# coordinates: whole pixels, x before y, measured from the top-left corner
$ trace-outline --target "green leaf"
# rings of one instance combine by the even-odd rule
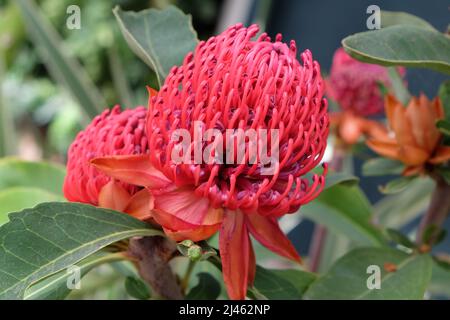
[[[431,281],[427,290],[432,296],[436,296],[437,298],[441,298],[444,296],[450,299],[450,264],[446,264],[436,259],[433,259],[432,276]]]
[[[281,276],[271,270],[263,268],[264,267],[257,266],[255,279],[253,288],[249,289],[250,293],[255,296],[259,295],[258,299],[265,298],[275,300],[290,300],[301,299],[302,293],[291,281],[287,280],[285,275]],[[313,276],[305,275],[305,283]],[[251,290],[256,289],[255,292]],[[305,271],[304,274],[308,274]]]
[[[436,122],[436,126],[444,135],[449,136],[450,136],[450,121],[444,120],[439,120]]]
[[[28,187],[41,189],[57,195],[62,195],[62,188],[65,175],[65,171],[64,167],[55,164],[44,162],[32,162],[11,158],[5,158],[0,160],[0,190],[13,187]]]
[[[64,299],[71,291],[67,285],[68,278],[72,274],[63,269],[62,271],[45,278],[28,288],[25,293],[24,300],[55,300]],[[112,253],[108,254],[101,252],[92,255],[81,261],[75,265],[81,269],[79,269],[81,278],[94,268],[102,264],[116,261],[124,259],[123,255],[119,253]],[[82,282],[80,282],[80,286],[82,286]]]
[[[389,89],[387,88],[383,82],[379,81],[377,81],[377,85],[383,99],[384,99],[385,96],[389,93]]]
[[[8,221],[8,213],[23,210],[23,209],[32,207],[40,203],[46,202],[63,201],[65,199],[56,194],[48,192],[48,191],[36,188],[13,187],[6,189],[0,190],[0,226]]]
[[[192,26],[191,16],[185,14],[174,6],[169,6],[163,10],[149,9],[138,12],[123,11],[117,6],[113,11],[122,32],[131,49],[148,65],[157,73],[160,86],[173,66],[181,65],[185,56],[188,52],[193,51],[198,41],[196,33]]]
[[[36,47],[41,58],[54,78],[65,87],[75,101],[77,101],[81,109],[87,117],[92,118],[101,112],[106,105],[105,101],[85,71],[76,59],[72,58],[68,53],[59,34],[44,16],[38,6],[31,0],[18,0],[17,3],[21,10],[28,31],[31,39]]]
[[[300,210],[301,214],[317,223],[325,226],[330,230],[336,233],[345,235],[354,241],[359,245],[370,245],[379,246],[385,243],[382,233],[370,222],[372,214],[372,209],[367,199],[364,194],[358,186],[336,185],[322,192],[320,196],[314,201],[304,206]]]
[[[279,269],[281,270],[273,269],[269,270],[276,275],[290,282],[297,290],[301,298],[311,284],[317,279],[317,275],[313,273],[299,270],[289,269]]]
[[[74,203],[43,203],[34,208],[11,214],[9,222],[0,227],[0,299],[19,299],[23,298],[25,290],[33,283],[68,267],[108,245],[117,241],[135,236],[146,236],[163,235],[160,231],[154,230],[147,224],[129,216],[115,211],[97,208],[89,205]]]
[[[450,272],[450,258],[449,260],[448,256],[440,257],[442,256],[433,256],[433,262],[439,266],[439,267],[444,269],[445,271]]]
[[[53,150],[61,154],[66,154],[69,147],[75,139],[78,133],[84,129],[82,124],[83,120],[83,116],[76,104],[69,103],[64,105],[64,109],[59,111],[53,118],[48,127],[46,138],[47,145]]]
[[[336,262],[330,271],[313,283],[306,292],[304,296],[305,299],[367,299],[371,300],[378,299],[386,300],[391,299],[423,299],[428,283],[430,282],[432,270],[432,258],[428,255],[409,255],[405,253],[394,249],[386,248],[360,248],[350,252]],[[369,289],[367,283],[372,283],[370,277],[375,275],[368,270],[368,266],[378,266],[381,272],[380,285],[380,289]],[[397,270],[394,272],[387,272],[384,268],[385,263],[394,264]]]
[[[14,142],[15,138],[15,134],[14,121],[10,111],[10,106],[7,102],[3,95],[2,91],[5,75],[5,66],[3,53],[0,47],[0,158],[9,155],[14,154],[15,148]],[[4,32],[4,28],[0,30]]]
[[[221,287],[219,282],[212,276],[208,273],[201,272],[197,274],[199,281],[197,285],[190,290],[186,297],[187,300],[214,300],[218,298],[221,292]]]
[[[434,224],[431,224],[426,227],[423,234],[422,239],[423,243],[428,244],[431,246],[437,245],[445,239],[447,233],[446,230]]]
[[[417,177],[413,176],[414,177],[402,177],[392,180],[385,185],[386,186],[381,186],[379,187],[379,191],[384,194],[392,194],[400,192],[406,189]]]
[[[447,121],[447,123],[450,122],[450,80],[446,80],[448,81],[443,82],[440,87],[438,92],[438,96],[440,97],[442,105],[443,105],[445,118]]]
[[[151,295],[150,293],[150,289],[147,284],[140,279],[136,277],[131,277],[131,276],[126,278],[125,283],[125,287],[128,294],[134,298],[141,300],[146,300],[150,299]]]
[[[327,189],[339,184],[355,185],[359,183],[359,178],[353,175],[343,172],[332,172],[334,173],[329,173],[326,178],[326,184],[324,188],[325,189]]]
[[[404,168],[404,166],[401,162],[385,158],[374,158],[369,160],[368,160],[363,164],[362,169],[362,174],[365,176],[375,176],[388,175],[401,174]]]
[[[386,231],[390,239],[396,243],[408,248],[415,248],[416,246],[409,238],[397,230],[388,228]]]
[[[425,20],[421,18],[411,14],[404,12],[398,12],[381,10],[381,27],[383,28],[395,25],[407,25],[424,28],[424,29],[435,30],[433,26]]]
[[[364,62],[378,64],[386,66],[400,66],[430,68],[445,73],[450,74],[450,41],[450,37],[436,31],[409,25],[396,25],[378,30],[359,33],[346,37],[342,42],[344,49],[354,58]]]
[[[450,184],[450,169],[439,168],[438,171],[439,173],[444,179],[447,183],[448,184]]]
[[[428,207],[431,195],[434,188],[434,181],[428,178],[423,178],[419,179],[415,179],[407,189],[397,194],[391,195],[384,197],[374,205],[374,219],[381,225],[392,228],[399,228],[403,226],[416,218]]]
[[[388,73],[392,86],[393,92],[396,97],[403,105],[407,105],[411,99],[411,95],[408,90],[406,86],[404,81],[400,75],[398,70],[394,67],[389,67],[388,69]]]

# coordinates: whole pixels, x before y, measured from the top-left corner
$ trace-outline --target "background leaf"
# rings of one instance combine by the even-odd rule
[[[271,269],[270,271],[276,275],[290,282],[297,290],[301,298],[311,284],[317,279],[317,275],[313,273],[299,270],[289,269]]]
[[[400,74],[398,69],[394,67],[389,67],[388,70],[388,74],[392,85],[392,89],[396,98],[404,105],[406,106],[410,100],[411,96],[405,83]]]
[[[450,136],[450,121],[443,120],[439,120],[436,122],[436,126],[444,135],[449,136]]]
[[[359,245],[372,245],[379,246],[384,244],[384,239],[380,230],[371,224],[372,209],[367,199],[364,194],[358,186],[336,185],[322,192],[320,196],[314,201],[304,206],[300,210],[301,214],[317,223],[325,226],[329,229],[336,233],[340,233],[348,237]]]
[[[430,256],[426,255],[410,255],[394,249],[386,248],[360,248],[350,252],[336,262],[329,272],[314,282],[306,292],[304,298],[309,299],[381,299],[385,300],[390,299],[423,299],[427,285],[430,282],[432,270],[432,260]],[[367,284],[367,280],[371,274],[366,273],[369,265],[375,265],[380,267],[381,271],[381,289],[368,289]],[[385,263],[395,264],[398,269],[394,272],[387,272],[384,268]]]
[[[14,123],[13,118],[10,111],[9,106],[4,96],[2,90],[4,82],[5,74],[4,54],[0,47],[0,158],[9,155],[14,154],[15,149],[14,142],[15,138]]]
[[[64,198],[56,194],[49,192],[45,190],[36,188],[14,187],[0,190],[0,226],[8,221],[8,215],[10,212],[14,212],[22,210],[26,208],[33,207],[40,203],[47,202],[64,201]]]
[[[128,294],[133,297],[140,300],[148,300],[151,296],[150,291],[151,293],[150,289],[146,283],[142,280],[139,278],[130,276],[125,279],[125,287]]]
[[[359,178],[353,175],[349,174],[345,172],[332,172],[327,175],[326,180],[326,184],[324,188],[325,189],[331,188],[332,187],[338,184],[345,184],[350,186],[353,185],[358,184],[359,180]]]
[[[163,10],[149,9],[138,12],[123,11],[117,6],[113,11],[117,19],[121,30],[127,42],[132,50],[148,65],[157,73],[160,85],[163,83],[171,68],[182,63],[185,56],[188,52],[193,51],[198,41],[196,33],[192,26],[191,16],[185,14],[180,10],[173,6],[169,6]]]
[[[438,92],[438,96],[439,96],[444,109],[445,119],[450,122],[450,80],[446,80],[448,81],[443,82],[440,87]]]
[[[449,37],[439,32],[410,25],[396,25],[378,30],[359,33],[346,37],[342,42],[343,47],[351,56],[360,61],[388,66],[402,66],[430,68],[445,73],[450,74],[450,41]]]
[[[44,62],[52,75],[58,82],[62,84],[65,88],[78,103],[81,109],[88,118],[92,118],[101,112],[106,106],[106,102],[94,85],[87,74],[77,60],[70,57],[65,48],[62,39],[55,29],[45,18],[38,7],[33,0],[18,0],[17,3],[20,8],[31,39],[36,47],[41,58]]]
[[[433,260],[432,274],[432,278],[429,286],[427,290],[429,292],[436,298],[450,298],[450,269],[446,268],[442,265]]]
[[[74,264],[111,243],[134,236],[146,236],[161,235],[161,232],[150,228],[149,225],[125,214],[78,203],[45,203],[18,213],[9,214],[10,221],[0,227],[0,299],[22,299],[27,287],[39,280]]]
[[[380,192],[384,194],[392,194],[400,192],[406,189],[417,177],[413,176],[411,177],[402,177],[389,181],[386,185],[382,186],[379,187]]]
[[[362,174],[365,176],[377,176],[395,174],[399,174],[404,170],[404,166],[401,162],[385,158],[375,158],[368,160],[363,164],[362,169]]]
[[[26,161],[14,158],[5,158],[0,160],[0,190],[12,187],[30,187],[44,190],[57,195],[62,195],[62,188],[65,175],[65,169],[63,166],[46,162],[34,162]]]
[[[412,26],[419,27],[430,30],[436,30],[432,25],[425,20],[421,18],[406,12],[401,12],[389,11],[381,10],[381,27],[383,28],[395,25],[408,25]]]
[[[269,299],[278,300],[282,299],[289,300],[301,299],[303,293],[310,283],[315,279],[315,275],[304,271],[296,270],[274,270],[266,269],[257,265],[254,287],[258,293]]]
[[[416,244],[411,241],[407,236],[403,234],[399,231],[394,229],[388,228],[386,231],[390,239],[396,243],[408,248],[410,248],[412,249],[416,247]]]
[[[190,290],[186,297],[187,300],[214,300],[218,298],[221,292],[221,286],[219,282],[211,275],[208,273],[202,272],[197,274],[198,280],[198,284]]]
[[[429,204],[431,193],[433,191],[434,185],[433,180],[426,178],[420,178],[413,181],[406,190],[396,194],[387,196],[383,198],[374,205],[374,219],[379,224],[391,228],[399,228],[413,220],[423,212]]]

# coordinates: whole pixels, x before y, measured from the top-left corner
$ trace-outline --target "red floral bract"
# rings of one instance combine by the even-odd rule
[[[100,157],[115,155],[134,155],[148,152],[148,147],[147,138],[145,132],[145,121],[147,110],[142,106],[135,109],[120,111],[120,106],[116,106],[110,110],[106,110],[100,115],[94,118],[90,125],[83,131],[78,134],[75,140],[71,145],[68,152],[67,173],[64,184],[63,192],[68,201],[87,203],[95,205],[99,205],[99,195],[102,189],[111,179],[110,177],[98,170],[90,164],[90,160]],[[131,194],[137,193],[138,188],[134,185],[122,183],[121,185]]]

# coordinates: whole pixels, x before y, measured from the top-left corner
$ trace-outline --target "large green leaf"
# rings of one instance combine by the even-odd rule
[[[221,285],[213,276],[208,273],[201,272],[197,274],[199,281],[197,285],[190,290],[185,299],[192,300],[214,300],[218,298],[221,292]]]
[[[430,281],[432,272],[432,258],[428,255],[409,255],[405,253],[394,249],[386,248],[362,248],[353,250],[337,261],[330,271],[313,283],[306,292],[304,296],[305,299],[411,299],[423,299],[427,286]],[[372,274],[367,271],[368,267],[373,265],[379,267],[381,272],[380,285],[380,289],[369,289],[367,283],[369,278]],[[384,267],[386,263],[392,264],[396,266],[396,271],[387,272]]]
[[[162,10],[149,9],[138,12],[126,12],[117,7],[113,11],[118,21],[121,30],[127,42],[132,50],[148,65],[157,73],[159,84],[163,83],[171,68],[182,63],[185,56],[188,52],[193,51],[198,41],[196,33],[192,26],[191,16],[185,14],[174,6],[170,6]]]
[[[394,194],[400,192],[404,190],[410,186],[413,181],[418,177],[414,176],[409,176],[405,177],[404,176],[397,178],[390,181],[383,186],[379,186],[379,191],[384,194]]]
[[[370,222],[372,214],[372,209],[366,197],[359,187],[355,185],[351,186],[352,185],[336,185],[322,192],[320,196],[314,201],[305,206],[300,209],[301,214],[317,223],[325,226],[334,232],[343,234],[353,240],[359,245],[373,245],[378,246],[384,244],[382,233],[373,225]]]
[[[362,169],[362,174],[365,176],[377,176],[393,174],[401,174],[404,169],[404,165],[401,162],[385,158],[374,158],[369,160],[368,160],[363,164]]]
[[[432,278],[428,290],[433,296],[440,297],[445,296],[446,298],[450,298],[450,270],[442,266],[435,261],[433,261],[433,267]]]
[[[16,212],[28,208],[32,207],[40,203],[47,202],[64,201],[64,198],[56,194],[49,192],[45,190],[36,188],[16,187],[0,190],[0,226],[8,221],[8,214],[11,212]]]
[[[411,14],[405,12],[401,12],[389,11],[381,10],[381,27],[383,28],[395,25],[408,25],[412,26],[419,27],[431,30],[436,30],[433,26],[425,20],[421,18]]]
[[[300,298],[304,294],[310,285],[317,279],[317,275],[313,273],[299,270],[291,269],[271,269],[270,271],[274,274],[288,281],[296,288],[298,292]]]
[[[326,183],[324,189],[327,189],[339,184],[353,185],[358,184],[359,180],[359,178],[353,175],[343,172],[332,172],[334,173],[329,173],[326,178]]]
[[[67,281],[71,273],[68,273],[67,270],[62,270],[34,284],[26,290],[24,297],[27,300],[56,300],[63,299],[70,293],[71,289],[68,288]],[[75,264],[79,269],[81,278],[94,268],[102,264],[116,261],[124,259],[123,255],[119,253],[110,253],[100,252],[90,256]],[[82,282],[80,282],[80,286],[82,286]]]
[[[60,36],[52,25],[46,19],[41,12],[38,6],[31,0],[18,0],[17,3],[20,8],[31,39],[36,47],[41,58],[44,62],[54,78],[65,87],[75,101],[77,101],[80,107],[87,117],[92,118],[101,112],[106,106],[105,101],[77,60],[72,58],[67,52]]]
[[[147,300],[151,298],[151,290],[149,286],[142,279],[138,277],[137,277],[130,276],[126,278],[125,283],[125,288],[128,294],[132,297],[139,300]]]
[[[43,203],[32,209],[26,209],[21,212],[10,214],[10,221],[0,227],[0,299],[18,299],[23,298],[25,290],[33,283],[68,267],[108,245],[119,240],[135,236],[148,236],[161,235],[160,231],[151,229],[149,225],[127,215],[117,212],[77,203]]]
[[[420,178],[422,179],[416,179],[411,183],[407,189],[397,194],[386,196],[374,205],[374,219],[381,225],[392,228],[399,228],[413,220],[425,210],[429,203],[434,184],[431,179]]]
[[[257,266],[255,279],[253,288],[249,289],[250,293],[254,295],[257,299],[265,298],[274,300],[279,299],[287,300],[300,299],[302,295],[311,282],[315,280],[315,275],[301,270],[288,270],[284,271],[278,270],[272,270]]]
[[[346,37],[342,42],[344,49],[353,57],[361,61],[388,66],[395,66],[399,65],[413,67],[419,67],[430,68],[445,73],[450,74],[450,37],[436,31],[416,26],[406,25],[396,25],[378,30],[359,33]]]
[[[65,168],[59,165],[45,162],[32,162],[21,160],[14,158],[5,158],[0,160],[0,190],[13,187],[28,187],[41,189],[57,195],[62,195],[62,188],[65,175]]]

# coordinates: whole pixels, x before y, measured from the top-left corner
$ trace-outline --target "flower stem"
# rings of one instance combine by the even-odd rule
[[[191,260],[189,260],[189,263],[186,270],[185,274],[181,283],[181,287],[183,292],[186,292],[187,286],[188,288],[189,281],[193,271],[196,264],[196,262]]]
[[[427,211],[423,217],[420,223],[416,241],[420,244],[423,244],[423,240],[424,233],[428,227],[432,226],[441,227],[448,215],[450,211],[450,185],[442,177],[437,175],[433,177],[436,182],[436,185]],[[436,234],[429,240],[433,243]]]
[[[309,257],[309,264],[311,272],[317,272],[319,268],[322,253],[327,233],[327,228],[322,225],[316,225],[314,231],[311,242]]]
[[[150,285],[153,290],[159,297],[167,299],[182,299],[183,297],[182,291],[176,277],[169,264],[170,261],[177,252],[176,244],[172,241],[166,238],[158,236],[148,237],[134,238],[130,240],[129,252],[131,256],[135,257],[140,276]]]
[[[327,235],[327,228],[322,225],[316,224],[312,238],[310,247],[309,252],[309,266],[311,272],[317,272],[319,268],[321,260],[321,256]],[[330,169],[337,172],[341,171],[344,166],[344,162],[346,153],[344,149],[338,145],[336,145],[334,152],[333,158],[330,163]]]

